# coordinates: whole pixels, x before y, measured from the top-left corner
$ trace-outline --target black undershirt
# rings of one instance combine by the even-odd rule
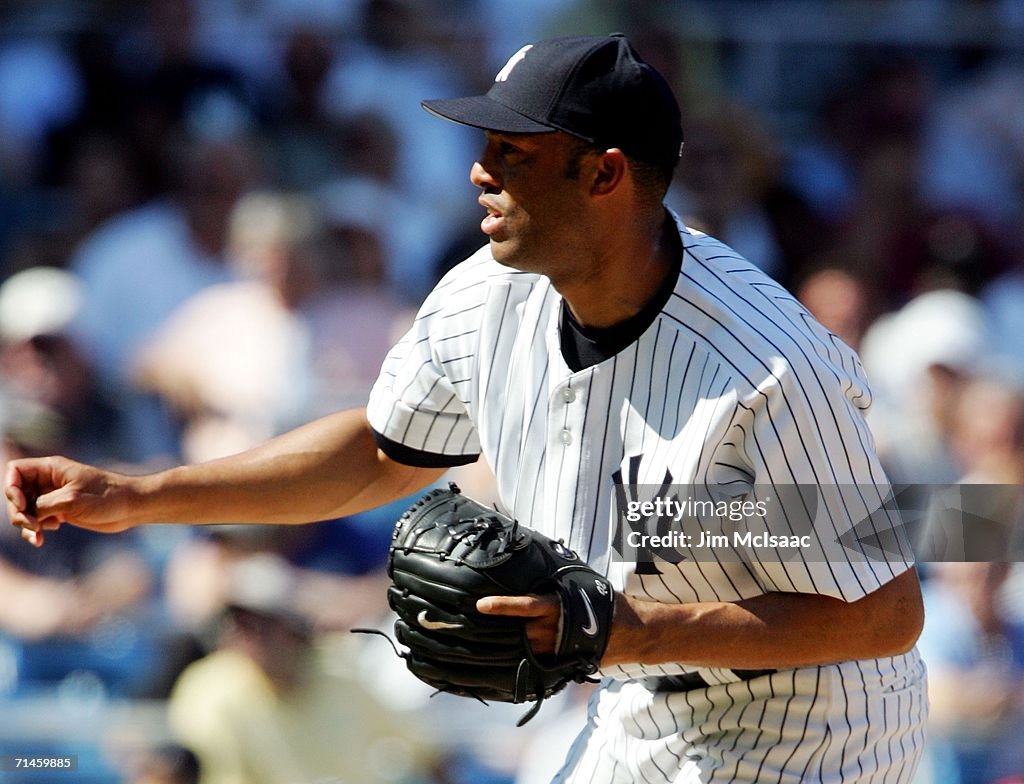
[[[560,325],[560,349],[567,366],[574,372],[578,372],[608,359],[621,351],[640,337],[654,321],[668,301],[676,286],[682,263],[682,253],[680,248],[674,255],[674,270],[667,277],[652,299],[641,311],[624,321],[607,328],[594,328],[581,325],[571,313],[564,300],[561,304]]]

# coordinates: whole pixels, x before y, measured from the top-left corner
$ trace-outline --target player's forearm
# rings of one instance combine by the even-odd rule
[[[602,664],[683,662],[700,666],[745,669],[786,668],[900,654],[910,649],[918,637],[923,619],[916,573],[913,568],[857,602],[849,603],[821,595],[772,593],[735,603],[709,602],[674,605],[618,597],[611,638]]]
[[[138,498],[138,522],[165,521],[188,523],[245,522],[250,523],[298,523],[331,518],[363,511],[420,489],[434,479],[439,471],[410,468],[389,461],[379,453],[363,411],[355,410],[334,414],[308,424],[243,453],[207,463],[176,468],[136,480],[132,490]]]

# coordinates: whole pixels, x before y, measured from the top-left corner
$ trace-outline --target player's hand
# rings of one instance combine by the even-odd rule
[[[489,596],[477,601],[477,610],[484,614],[513,616],[526,618],[527,637],[534,654],[554,654],[558,644],[561,609],[558,599],[553,595],[542,595],[532,594],[523,596]]]
[[[12,525],[21,528],[23,539],[40,548],[44,542],[44,532],[56,530],[64,523],[103,532],[114,533],[129,528],[130,495],[124,488],[125,477],[60,457],[45,457],[11,461],[7,466],[4,491],[8,517]]]

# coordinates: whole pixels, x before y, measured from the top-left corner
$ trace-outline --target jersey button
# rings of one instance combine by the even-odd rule
[[[562,444],[566,446],[570,445],[572,443],[573,439],[572,433],[567,429],[563,429],[560,433],[559,437]]]
[[[573,388],[569,387],[565,387],[562,391],[562,399],[567,403],[571,403],[575,401],[577,396],[576,392]]]

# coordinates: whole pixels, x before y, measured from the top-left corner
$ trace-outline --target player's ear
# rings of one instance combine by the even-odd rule
[[[619,187],[627,173],[628,167],[627,159],[619,148],[609,148],[597,156],[591,179],[591,194],[595,196],[607,195]]]

